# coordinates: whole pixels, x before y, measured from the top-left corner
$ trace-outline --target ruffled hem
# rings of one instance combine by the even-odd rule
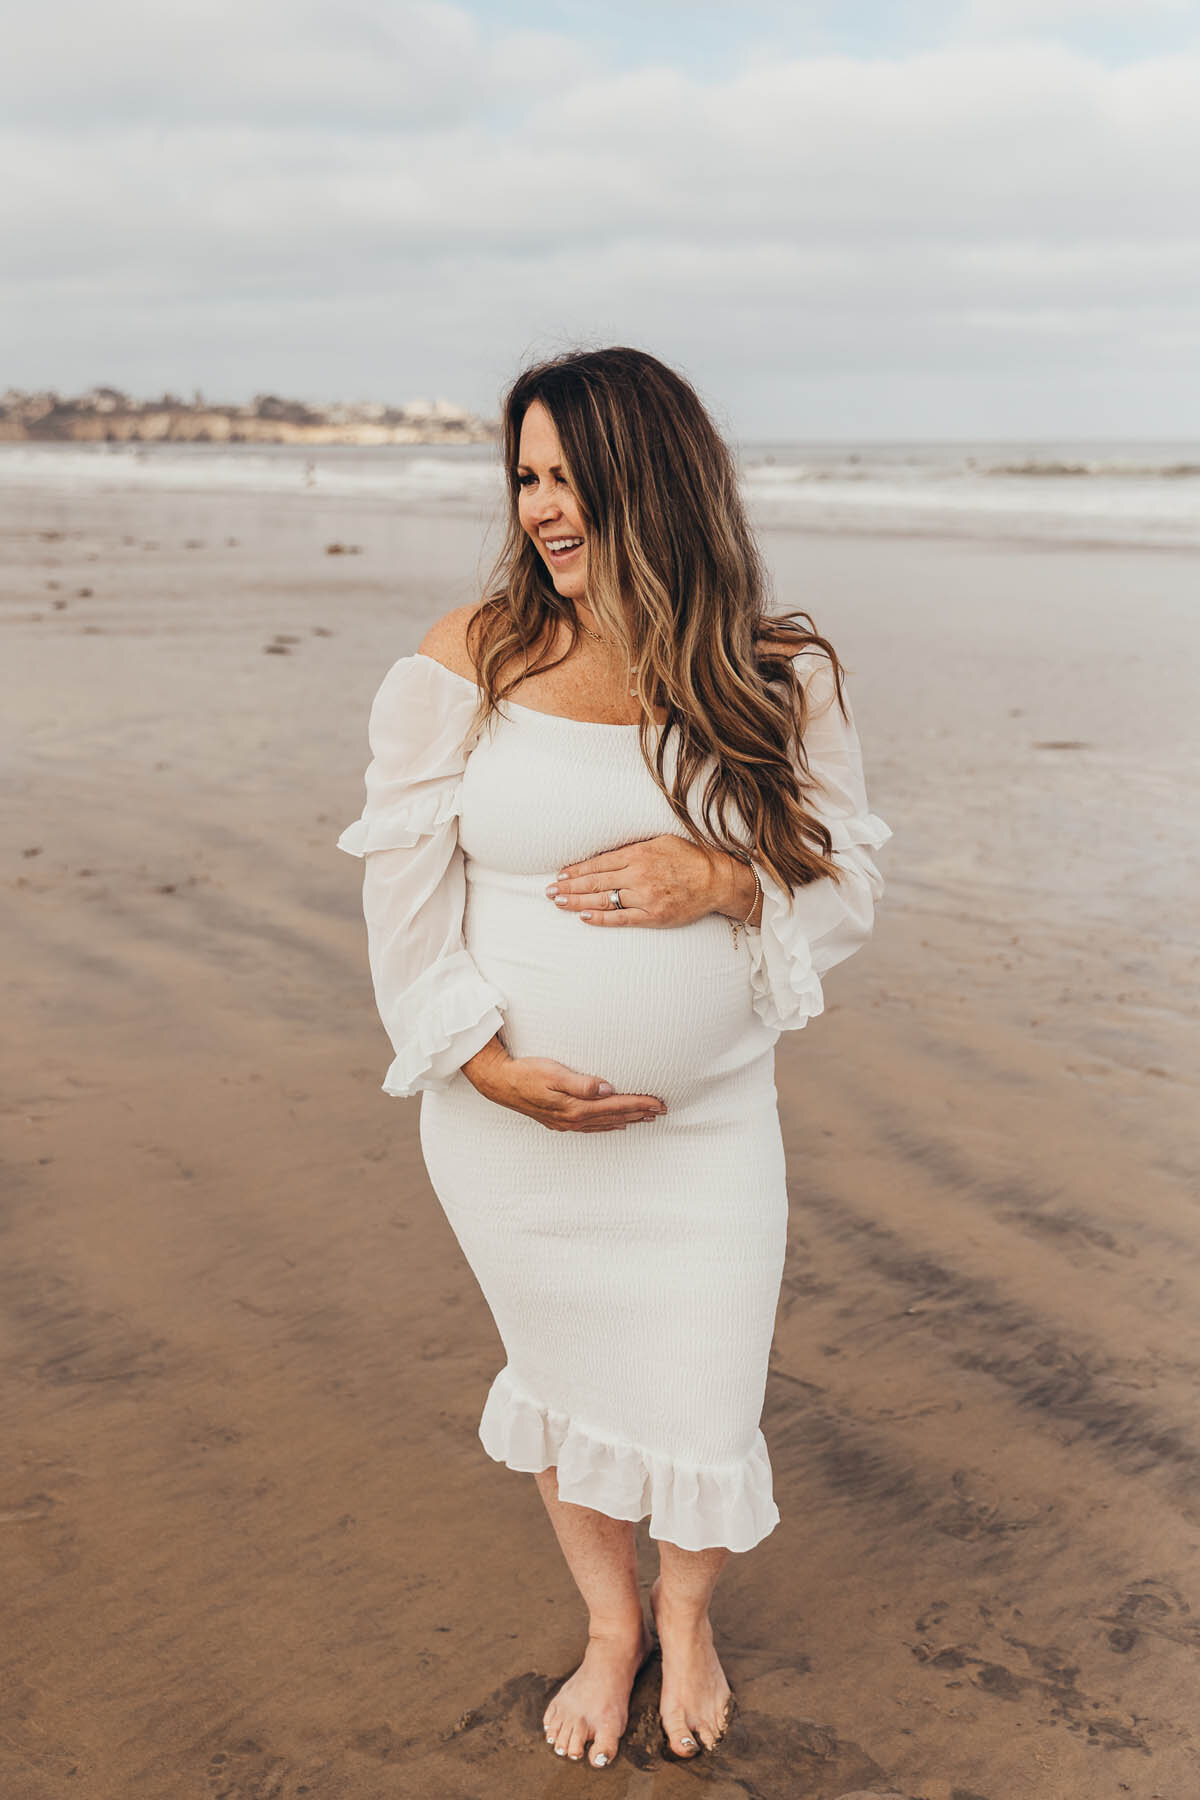
[[[847,924],[849,912],[839,887],[829,878],[791,896],[763,869],[758,870],[763,896],[760,926],[747,929],[753,1008],[766,1026],[777,1031],[800,1028],[824,1011],[824,994],[813,946]],[[894,835],[881,817],[869,812],[847,818],[827,819],[834,855],[843,854],[865,879],[873,902],[882,894],[882,881],[869,856],[857,856],[856,852],[878,849]],[[861,937],[869,934],[870,917],[863,919]],[[826,967],[841,958],[827,958]]]
[[[374,851],[399,848],[410,848],[459,815],[461,800],[461,781],[444,783],[377,812],[365,814],[345,829],[337,841],[337,847],[349,854],[360,857]]]
[[[839,819],[826,821],[830,830],[833,849],[837,851],[857,846],[877,849],[891,839],[893,832],[883,819],[871,812],[848,819]]]
[[[502,1028],[504,996],[478,973],[413,1008],[414,1028],[411,1039],[398,1048],[381,1087],[388,1096],[408,1098],[424,1090],[443,1088],[465,1060]],[[466,1032],[479,1040],[472,1049],[466,1050],[453,1068],[432,1073],[435,1063],[444,1063],[445,1055]]]
[[[763,907],[760,928],[747,934],[754,1012],[771,1030],[798,1029],[825,1010],[822,983],[812,961],[811,946],[805,933],[789,915],[788,895],[760,871],[763,893]]]
[[[536,1403],[516,1387],[507,1368],[497,1376],[488,1395],[478,1433],[488,1455],[516,1471],[532,1473],[556,1467],[558,1498],[633,1523],[649,1516],[649,1535],[692,1551],[721,1547],[737,1552],[749,1550],[771,1532],[780,1520],[772,1495],[772,1475],[766,1444],[759,1431],[750,1454],[742,1463],[716,1466],[686,1465],[631,1445],[611,1441]]]

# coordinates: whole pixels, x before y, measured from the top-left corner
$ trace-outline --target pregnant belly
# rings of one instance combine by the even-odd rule
[[[740,1089],[746,1076],[771,1075],[770,1053],[779,1034],[762,1024],[752,1007],[748,952],[743,937],[735,947],[728,920],[713,914],[683,927],[592,926],[555,906],[543,893],[554,872],[531,877],[493,871],[469,862],[464,931],[466,945],[484,976],[505,995],[503,1039],[511,1055],[548,1057],[611,1083],[618,1092],[656,1094],[670,1106],[705,1099],[725,1082]]]

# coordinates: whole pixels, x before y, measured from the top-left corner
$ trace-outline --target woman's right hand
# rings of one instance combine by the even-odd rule
[[[461,1067],[465,1076],[483,1097],[531,1117],[551,1130],[588,1132],[622,1130],[632,1123],[659,1117],[668,1110],[658,1096],[618,1094],[602,1078],[579,1073],[554,1060],[534,1057],[512,1058],[495,1037]]]

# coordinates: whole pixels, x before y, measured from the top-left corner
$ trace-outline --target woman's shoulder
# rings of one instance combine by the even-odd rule
[[[472,682],[477,682],[477,671],[469,643],[469,627],[481,610],[481,602],[471,602],[448,611],[430,627],[418,647],[418,653],[439,663],[452,673]]]

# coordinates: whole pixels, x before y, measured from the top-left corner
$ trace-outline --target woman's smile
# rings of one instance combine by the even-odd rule
[[[569,561],[582,548],[584,541],[583,536],[540,539],[541,546],[552,563],[557,565]]]

